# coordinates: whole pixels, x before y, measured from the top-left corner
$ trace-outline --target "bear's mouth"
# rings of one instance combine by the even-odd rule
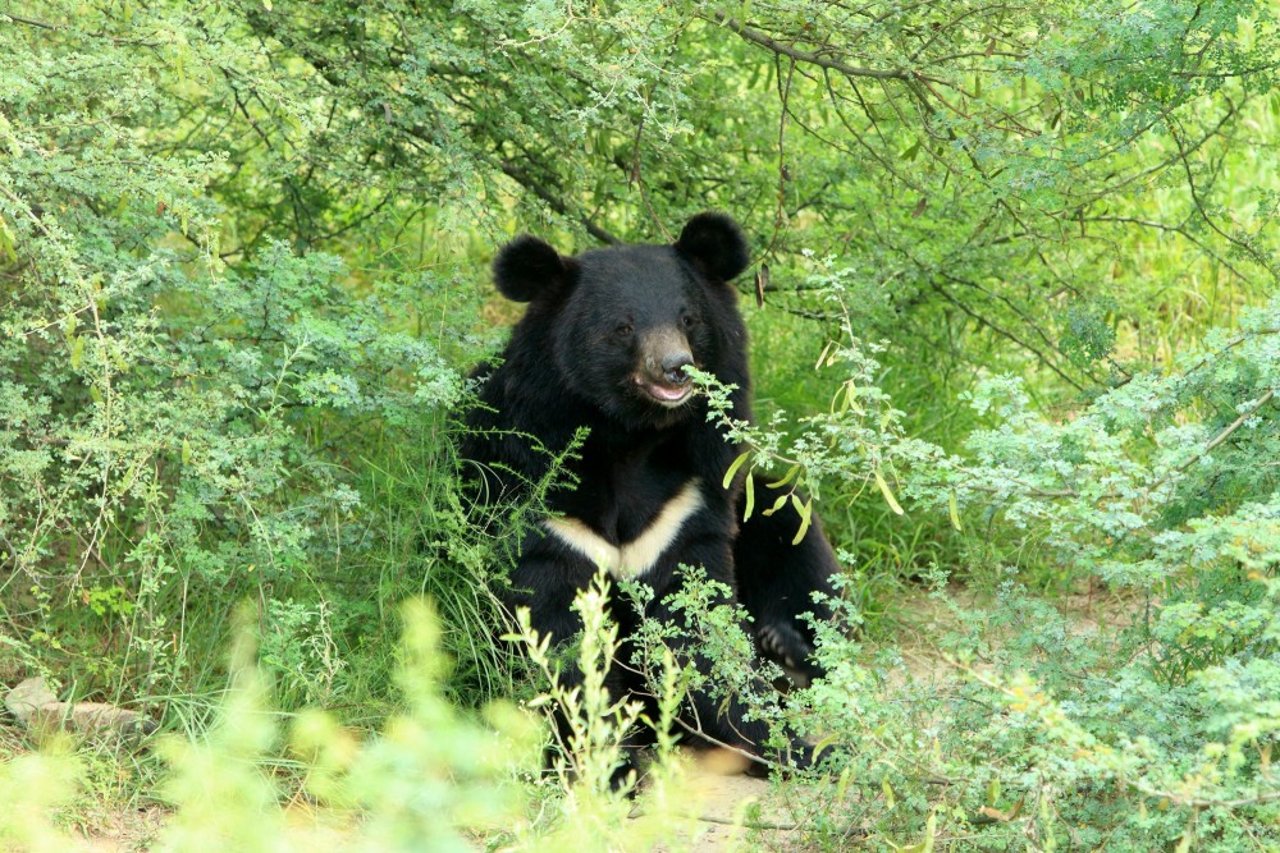
[[[663,382],[656,382],[640,376],[635,376],[635,383],[651,398],[658,403],[668,408],[675,408],[684,404],[692,394],[693,384],[676,385]]]

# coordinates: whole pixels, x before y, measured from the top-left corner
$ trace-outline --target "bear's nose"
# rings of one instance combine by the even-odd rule
[[[683,367],[694,365],[691,354],[687,352],[680,352],[667,355],[662,362],[663,373],[666,381],[674,385],[679,386],[686,384],[690,381],[690,377],[684,372]]]

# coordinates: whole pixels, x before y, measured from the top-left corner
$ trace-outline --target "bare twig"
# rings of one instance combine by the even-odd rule
[[[1039,361],[1055,373],[1078,391],[1084,392],[1085,388],[1055,364],[1039,349],[987,318],[975,312],[961,301],[952,296],[943,286],[936,284],[932,287],[943,299],[955,306],[974,320],[1032,353],[1037,357]]]
[[[63,28],[61,26],[47,23],[39,20],[23,17],[8,11],[0,11],[0,15],[4,16],[15,23],[36,27],[48,30],[58,30]]]
[[[1175,792],[1157,790],[1136,783],[1131,786],[1137,791],[1147,796],[1163,798],[1176,805],[1187,806],[1194,808],[1223,808],[1232,809],[1280,801],[1280,791],[1271,791],[1251,797],[1246,797],[1234,799],[1219,799],[1195,797]]]
[[[1244,412],[1213,439],[1198,453],[1175,470],[1176,473],[1182,473],[1202,458],[1207,455],[1224,442],[1242,425],[1274,397],[1275,389],[1269,389],[1255,404]],[[1169,478],[1165,477],[1155,485],[1158,486]]]

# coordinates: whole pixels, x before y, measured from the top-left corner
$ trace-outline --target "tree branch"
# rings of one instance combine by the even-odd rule
[[[569,218],[576,218],[591,235],[608,244],[618,244],[620,239],[594,222],[584,215],[575,215],[570,212],[566,203],[518,166],[508,160],[502,160],[499,165],[503,173],[531,192],[556,212]]]
[[[37,20],[20,16],[9,11],[0,11],[0,14],[17,24],[22,24],[49,30],[58,30],[63,28],[61,26],[52,24]]]
[[[761,32],[745,25],[722,12],[716,12],[710,15],[699,15],[704,19],[724,26],[746,40],[797,61],[837,71],[849,77],[862,77],[883,80],[894,80],[909,81],[920,75],[903,69],[876,69],[849,65],[843,62],[823,56],[819,53],[806,51],[784,44]]]

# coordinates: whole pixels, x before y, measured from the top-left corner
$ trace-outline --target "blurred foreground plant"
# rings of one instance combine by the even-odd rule
[[[585,844],[590,849],[647,850],[660,843],[673,850],[697,836],[697,811],[677,756],[674,716],[683,696],[681,671],[667,651],[661,680],[655,684],[657,717],[649,720],[639,704],[613,698],[605,687],[605,673],[619,652],[615,627],[607,620],[603,582],[584,591],[575,605],[586,623],[576,663],[584,674],[581,686],[564,689],[546,644],[525,627],[520,635],[536,665],[548,676],[549,689],[532,707],[558,705],[572,724],[552,774],[540,772],[545,736],[535,717],[505,702],[492,703],[477,714],[460,709],[442,690],[451,663],[440,651],[441,623],[429,601],[411,601],[403,607],[404,636],[396,680],[407,702],[403,712],[390,718],[380,734],[363,741],[326,711],[311,709],[294,717],[287,743],[282,743],[281,715],[271,709],[268,680],[256,662],[249,610],[242,611],[231,656],[232,680],[209,731],[195,739],[169,734],[160,747],[171,769],[161,791],[171,809],[154,850],[201,851],[217,847],[248,851],[294,850],[321,847],[375,851],[466,850],[499,843],[510,849],[556,851]],[[0,767],[0,839],[14,849],[44,851],[76,849],[77,839],[58,830],[52,819],[76,793],[77,763],[56,752],[18,757]],[[632,725],[653,726],[658,743],[637,800],[627,796],[638,780],[615,792],[609,783]],[[292,777],[294,772],[303,789],[285,800]]]

